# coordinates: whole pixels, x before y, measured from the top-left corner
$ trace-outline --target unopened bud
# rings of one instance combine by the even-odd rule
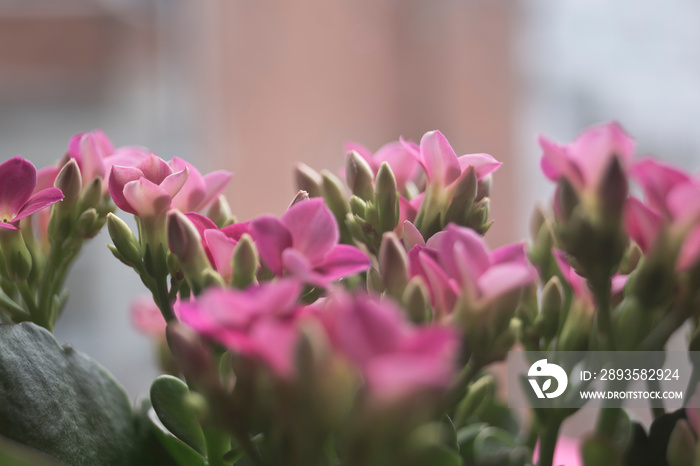
[[[643,257],[643,253],[640,247],[633,241],[628,248],[626,253],[624,256],[621,264],[619,273],[623,275],[628,275],[637,268],[642,257]]]
[[[128,265],[134,266],[142,261],[143,255],[141,248],[138,241],[131,230],[125,222],[114,214],[110,213],[107,216],[107,225],[109,234],[117,251]]]
[[[588,305],[580,301],[575,300],[572,304],[563,327],[557,343],[557,351],[587,351],[590,334],[593,326],[593,309],[588,308]]]
[[[94,227],[97,220],[98,216],[97,212],[95,208],[89,208],[81,213],[77,221],[75,226],[77,233],[81,236],[86,237],[90,237],[95,235]]]
[[[31,254],[24,241],[21,230],[17,229],[0,228],[0,246],[5,264],[5,270],[8,280],[16,282],[26,280],[32,270],[33,262]]]
[[[211,219],[219,229],[235,223],[235,219],[231,212],[230,206],[225,196],[220,194],[211,205],[207,213],[207,217]]]
[[[688,423],[685,419],[679,419],[672,430],[667,448],[667,460],[669,466],[691,466],[695,465],[696,450],[695,445],[696,444],[695,437]]]
[[[543,227],[546,221],[547,217],[541,206],[537,205],[533,210],[531,215],[529,224],[530,236],[533,240],[537,239],[541,228]]]
[[[384,291],[384,287],[381,275],[378,270],[373,267],[368,270],[367,275],[366,281],[368,290],[371,290],[379,293]]]
[[[170,322],[166,329],[166,338],[171,351],[178,365],[184,374],[195,378],[207,372],[214,365],[214,361],[211,351],[193,331],[178,322]]]
[[[57,175],[54,184],[55,187],[61,190],[64,195],[62,206],[74,206],[78,199],[82,188],[82,180],[80,170],[75,159],[70,159],[61,169]]]
[[[418,324],[430,322],[431,318],[431,314],[430,297],[429,292],[423,280],[420,276],[415,276],[409,281],[404,290],[401,299],[403,307],[411,321]]]
[[[383,234],[378,257],[379,263],[379,267],[386,292],[397,300],[400,300],[408,282],[409,278],[408,261],[407,254],[402,244],[393,232],[387,232]]]
[[[615,221],[619,224],[622,220],[622,212],[628,192],[628,182],[626,174],[619,157],[616,156],[611,158],[602,177],[599,189],[600,202],[606,219],[610,221]]]
[[[250,235],[244,233],[234,248],[232,259],[233,276],[232,281],[232,285],[237,288],[242,289],[256,282],[256,276],[259,266],[259,262],[257,249]]]
[[[398,223],[399,216],[398,197],[396,179],[390,167],[387,162],[382,162],[377,173],[375,195],[375,204],[377,205],[379,217],[379,232],[381,233],[394,230]]]
[[[477,197],[477,186],[478,184],[474,167],[469,167],[460,177],[454,191],[452,200],[447,210],[447,220],[458,225],[466,225],[468,214]]]
[[[322,173],[322,191],[324,200],[329,209],[334,215],[339,226],[341,237],[341,241],[346,242],[352,241],[345,225],[345,221],[346,215],[351,211],[344,187],[340,179],[325,169]],[[311,196],[311,191],[308,191]]]
[[[288,207],[289,208],[290,208],[298,203],[309,199],[310,198],[308,192],[307,192],[303,190],[299,190],[293,199]]]
[[[103,195],[103,181],[101,177],[95,177],[85,187],[79,201],[79,210],[84,211],[90,208],[97,208],[99,205]]]
[[[473,229],[482,235],[486,233],[493,222],[489,222],[490,208],[490,198],[484,198],[473,205],[474,207],[467,221],[467,226]]]
[[[201,278],[202,288],[198,290],[198,289],[193,286],[193,290],[195,290],[195,295],[206,289],[210,287],[217,287],[221,288],[225,286],[225,282],[221,276],[218,272],[211,268],[206,268],[201,274]]]
[[[476,198],[477,201],[490,196],[492,186],[493,182],[493,177],[491,173],[478,181],[478,186]]]
[[[352,214],[356,215],[362,218],[366,216],[367,203],[365,201],[354,195],[350,199],[349,203]]]
[[[316,171],[307,165],[302,163],[296,165],[294,172],[298,189],[308,192],[310,197],[321,197],[323,192],[322,188],[323,182],[321,175]]]
[[[352,193],[365,201],[373,200],[375,194],[373,184],[374,175],[372,169],[365,159],[364,159],[355,151],[350,151],[347,155],[345,169],[346,182]]]
[[[550,339],[555,336],[559,325],[559,317],[562,311],[563,301],[563,288],[558,277],[554,276],[548,281],[543,290],[540,313],[537,318],[535,324],[539,333],[546,339]]]
[[[470,386],[467,394],[458,406],[454,422],[457,428],[462,426],[473,416],[478,414],[481,408],[488,404],[493,398],[495,390],[495,381],[492,375],[488,374],[478,379]]]
[[[204,270],[210,267],[206,254],[202,245],[199,233],[193,223],[183,214],[176,210],[171,210],[167,215],[167,224],[168,242],[171,252],[177,256],[184,274],[188,281],[199,277]]]
[[[574,188],[566,178],[560,178],[555,194],[556,198],[556,204],[559,208],[554,210],[563,220],[568,221],[573,213],[575,208],[580,204],[580,199]]]
[[[595,436],[586,440],[581,447],[581,455],[584,465],[589,466],[597,465],[616,466],[620,466],[624,465],[619,448],[611,438],[600,436]]]

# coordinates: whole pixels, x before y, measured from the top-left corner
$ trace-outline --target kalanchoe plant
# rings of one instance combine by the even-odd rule
[[[654,405],[650,430],[631,422],[622,410],[604,405],[593,433],[582,440],[560,436],[561,425],[577,408],[534,409],[530,425],[522,426],[500,400],[492,364],[503,359],[516,343],[545,355],[568,350],[663,350],[671,334],[690,321],[689,353],[700,350],[700,183],[697,177],[652,159],[634,160],[632,139],[615,123],[587,130],[570,144],[560,145],[541,137],[543,173],[557,185],[551,205],[534,211],[531,241],[490,249],[482,236],[488,231],[491,177],[501,164],[488,154],[457,155],[440,131],[427,132],[417,144],[400,138],[374,152],[350,142],[340,176],[301,164],[296,167],[297,193],[282,216],[265,215],[237,222],[222,192],[232,175],[222,170],[202,175],[195,166],[175,156],[169,163],[142,147],[115,148],[101,130],[76,134],[57,165],[40,169],[18,156],[0,166],[0,464],[339,466],[432,465],[616,465],[663,464],[683,466],[697,463],[697,402],[671,414]],[[131,304],[134,326],[154,339],[164,374],[154,381],[147,400],[133,409],[120,386],[96,363],[69,347],[59,347],[50,332],[66,301],[65,276],[84,243],[107,224],[114,256],[137,273],[150,294]],[[692,356],[694,371],[687,392],[700,381],[700,358]],[[135,215],[135,233],[113,210]],[[630,181],[640,186],[644,200],[629,196]]]

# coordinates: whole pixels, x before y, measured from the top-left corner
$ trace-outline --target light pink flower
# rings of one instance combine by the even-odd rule
[[[215,171],[203,176],[193,165],[175,156],[170,163],[174,173],[186,169],[190,171],[187,180],[181,189],[172,199],[171,207],[179,210],[182,212],[198,212],[206,208],[214,201],[227,185],[233,175],[229,172],[224,170]]]
[[[37,183],[37,172],[34,165],[20,156],[16,156],[1,164],[0,165],[0,228],[17,229],[16,223],[20,220],[63,199],[63,195],[59,188],[49,187],[34,193]]]
[[[300,309],[297,303],[302,287],[296,280],[285,279],[266,283],[243,290],[211,288],[191,302],[179,304],[180,320],[202,335],[217,341],[236,353],[260,360],[271,368],[279,377],[287,378],[292,375],[294,367],[294,348],[297,336],[295,320]]]
[[[396,179],[398,190],[402,191],[408,182],[414,180],[419,172],[419,163],[413,152],[409,151],[400,141],[395,141],[386,144],[377,150],[374,154],[363,145],[353,142],[349,142],[345,144],[345,148],[346,152],[355,151],[368,163],[376,178],[376,175],[382,162],[387,162],[393,173]]]
[[[165,335],[166,323],[159,308],[154,301],[152,296],[143,294],[136,297],[130,302],[130,316],[132,324],[137,330],[146,335],[152,337],[161,337]]]
[[[290,207],[281,218],[270,216],[262,216],[250,222],[250,230],[263,263],[276,275],[293,275],[310,284],[325,287],[331,282],[368,269],[370,265],[370,259],[361,251],[353,246],[338,244],[339,230],[334,217],[320,197],[300,202]]]
[[[578,191],[586,189],[595,190],[599,185],[612,158],[618,156],[624,167],[629,162],[633,155],[634,149],[634,142],[616,122],[591,128],[580,134],[572,143],[565,145],[560,145],[540,135],[539,141],[543,154],[541,161],[541,168],[545,175],[552,181],[557,181],[561,178],[566,178],[571,185]]]
[[[350,296],[336,291],[324,304],[319,314],[327,330],[330,341],[335,350],[346,357],[359,369],[372,396],[379,400],[395,400],[428,389],[445,389],[450,383],[455,372],[455,362],[459,346],[459,338],[455,329],[438,325],[414,327],[405,320],[402,311],[389,301],[381,301],[376,297],[365,295]]]
[[[535,281],[535,271],[527,261],[523,243],[513,244],[489,252],[483,238],[471,229],[450,224],[444,231],[436,234],[428,240],[425,247],[421,246],[422,238],[414,228],[407,230],[407,240],[414,245],[409,252],[410,276],[421,275],[428,285],[434,305],[440,314],[445,315],[451,313],[459,296],[465,292],[474,302],[488,305],[513,292],[522,289]]]
[[[112,167],[109,182],[109,192],[116,205],[124,211],[142,217],[156,217],[166,212],[170,206],[172,199],[181,189],[188,177],[188,172],[187,168],[174,172],[169,164],[153,154],[141,160],[134,167],[116,165]]]
[[[557,466],[583,466],[583,463],[580,451],[580,441],[569,437],[559,436],[555,449],[553,458],[552,465]],[[537,464],[539,457],[539,443],[535,448],[533,456],[533,463]]]

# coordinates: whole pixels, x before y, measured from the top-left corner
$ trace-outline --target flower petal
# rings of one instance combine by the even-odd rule
[[[144,176],[142,171],[137,168],[128,166],[115,165],[110,169],[109,180],[109,192],[112,199],[117,206],[122,210],[129,213],[136,214],[135,210],[126,199],[123,192],[126,184],[139,179]]]
[[[0,222],[4,219],[11,221],[31,197],[37,182],[37,175],[35,167],[32,163],[18,155],[8,160],[0,165]]]
[[[494,265],[478,278],[478,285],[482,299],[487,301],[510,292],[533,282],[535,278],[535,273],[532,267],[522,264],[510,263]]]
[[[205,193],[204,198],[203,198],[199,207],[200,210],[208,207],[223,191],[231,179],[233,175],[232,173],[224,170],[218,170],[204,175]]]
[[[205,240],[207,252],[211,263],[214,268],[222,277],[226,283],[229,283],[233,275],[233,268],[232,263],[233,253],[237,242],[229,238],[221,231],[217,229],[208,229],[203,232],[203,236]]]
[[[315,267],[315,271],[323,276],[329,281],[334,281],[369,269],[371,262],[369,257],[358,248],[348,245],[341,244],[334,247],[326,256],[321,264]]]
[[[446,186],[453,182],[461,173],[459,162],[456,154],[447,140],[440,131],[435,130],[427,133],[421,138],[420,147],[421,160],[424,167],[430,180],[442,186]]]
[[[376,175],[376,172],[381,163],[386,161],[394,174],[397,184],[398,189],[402,190],[406,183],[410,181],[416,176],[420,165],[414,154],[408,151],[404,145],[400,141],[395,141],[386,144],[379,149],[377,151],[372,158],[373,159],[372,166]]]
[[[167,211],[170,205],[171,197],[164,189],[144,177],[139,179],[129,182],[124,186],[124,197],[128,203],[133,209],[133,213],[138,216],[144,218],[157,216]]]
[[[416,245],[425,247],[425,241],[420,233],[413,223],[407,220],[404,222],[403,235],[403,240],[405,248],[409,251]]]
[[[199,171],[191,164],[177,157],[173,157],[170,164],[174,172],[180,172],[183,170],[188,170],[188,174],[187,179],[181,188],[173,197],[171,207],[179,210],[185,212],[199,211],[205,196],[206,186],[203,178]]]
[[[309,260],[312,265],[319,264],[338,242],[339,238],[339,230],[334,216],[326,206],[322,198],[313,198],[296,204],[289,208],[281,218],[282,222],[291,235],[293,247],[304,254]]]
[[[188,178],[189,174],[189,169],[184,169],[178,172],[175,172],[169,175],[160,183],[160,187],[166,191],[171,199],[179,192],[186,182]]]
[[[33,195],[24,205],[14,218],[13,220],[16,221],[28,216],[57,202],[61,201],[65,197],[59,188],[47,188]]]
[[[646,254],[650,249],[654,244],[661,227],[661,217],[654,211],[636,198],[631,197],[626,201],[624,214],[625,226],[627,233],[639,246]]]
[[[256,245],[262,261],[275,275],[281,275],[283,271],[282,254],[285,249],[292,247],[292,236],[282,222],[274,216],[262,216],[250,222],[250,231]],[[300,204],[302,204],[311,201],[305,201]]]
[[[481,179],[496,171],[502,164],[490,155],[483,153],[478,153],[476,154],[468,154],[460,156],[458,159],[461,171],[463,172],[470,167],[474,167],[475,172],[477,179]]]
[[[657,161],[650,158],[645,158],[631,166],[629,170],[630,175],[641,185],[644,192],[645,199],[650,205],[654,209],[660,212],[667,212],[666,199],[668,194],[673,187],[682,184],[687,183],[691,181],[690,177],[685,173],[669,165]]]
[[[156,185],[160,185],[166,177],[173,173],[173,171],[169,164],[159,157],[151,153],[137,163],[136,167],[142,172],[144,177]]]

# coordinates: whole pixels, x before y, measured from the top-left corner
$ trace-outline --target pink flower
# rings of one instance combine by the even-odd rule
[[[331,282],[367,270],[370,266],[370,259],[362,252],[353,246],[338,244],[339,230],[334,217],[320,197],[300,202],[290,207],[282,217],[264,216],[257,218],[250,223],[250,230],[263,262],[275,275],[293,275],[310,284],[325,287]]]
[[[152,295],[139,295],[130,302],[130,315],[133,326],[142,333],[148,336],[155,337],[160,337],[165,336],[166,322],[162,315],[160,310],[154,301]]]
[[[555,449],[552,464],[554,466],[583,466],[580,450],[580,441],[569,437],[559,436]],[[537,464],[539,457],[539,443],[535,448],[533,456],[533,463]]]
[[[421,139],[419,148],[409,143],[403,142],[406,149],[413,152],[419,162],[423,167],[431,184],[441,187],[448,187],[453,183],[470,167],[474,167],[478,181],[497,170],[503,164],[487,154],[468,154],[458,157],[444,135],[438,130],[425,133]]]
[[[187,168],[174,172],[170,165],[155,155],[151,154],[132,167],[116,165],[112,167],[109,182],[109,192],[114,202],[120,209],[138,216],[146,218],[156,217],[165,213],[168,209],[174,196],[180,191],[189,176]]]
[[[210,288],[193,302],[183,303],[179,306],[180,320],[202,335],[217,341],[236,353],[260,360],[267,365],[280,377],[287,378],[293,373],[294,363],[294,351],[297,335],[295,321],[299,308],[297,303],[302,287],[300,283],[294,280],[280,280],[251,287],[242,291],[231,289]]]
[[[552,181],[557,181],[561,178],[566,178],[571,185],[578,191],[586,189],[594,190],[598,188],[605,173],[613,157],[619,157],[624,167],[632,157],[634,150],[634,142],[616,122],[591,128],[583,132],[571,143],[567,145],[559,145],[540,135],[539,142],[543,152],[541,167],[545,175]]]
[[[16,156],[1,164],[0,165],[0,228],[17,229],[16,223],[22,219],[63,199],[63,194],[59,189],[52,187],[45,188],[38,192],[34,193],[37,182],[37,172],[34,165],[20,156]]]
[[[362,145],[354,142],[349,142],[345,144],[345,148],[346,152],[355,151],[368,163],[376,178],[376,175],[382,162],[388,163],[396,179],[398,190],[403,192],[407,183],[413,180],[417,175],[419,167],[418,161],[413,153],[408,150],[400,141],[395,141],[384,145],[373,154],[369,149]]]
[[[501,299],[533,283],[535,279],[535,271],[527,262],[523,243],[506,246],[490,252],[481,236],[469,228],[456,226],[451,224],[442,232],[436,234],[428,240],[425,247],[420,245],[422,239],[413,228],[407,230],[406,237],[412,244],[416,244],[409,252],[409,259],[411,276],[419,275],[423,277],[430,290],[434,306],[442,316],[451,313],[459,296],[464,293],[472,300],[483,305],[495,304]]]
[[[379,400],[395,400],[428,389],[445,389],[450,383],[455,372],[455,362],[459,346],[459,337],[454,329],[438,325],[414,327],[404,319],[402,311],[389,301],[381,301],[376,297],[365,295],[351,296],[337,292],[330,299],[324,302],[319,314],[326,327],[330,341],[335,350],[346,357],[359,369],[372,396]]]
[[[232,177],[232,173],[222,170],[215,171],[203,176],[193,165],[175,156],[170,163],[174,173],[186,169],[190,171],[187,180],[180,190],[172,199],[171,207],[179,210],[182,212],[198,212],[209,206],[218,196],[226,186]]]
[[[202,240],[202,244],[212,267],[220,274],[226,283],[230,282],[233,275],[232,259],[235,247],[243,235],[247,233],[250,234],[249,226],[249,222],[245,222],[233,224],[220,229],[208,218],[200,214],[193,212],[185,214],[198,230]]]

